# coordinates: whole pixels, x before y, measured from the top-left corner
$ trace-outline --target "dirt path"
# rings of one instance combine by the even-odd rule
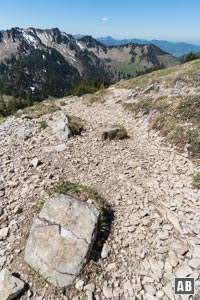
[[[66,112],[79,116],[86,121],[88,129],[84,136],[73,142],[68,166],[69,170],[68,174],[72,178],[94,187],[103,194],[112,206],[115,212],[115,216],[111,234],[108,241],[111,251],[109,256],[103,263],[103,273],[95,279],[100,287],[107,286],[115,299],[134,299],[134,294],[139,299],[174,299],[172,285],[175,276],[183,277],[188,276],[199,278],[200,258],[199,222],[200,216],[200,192],[192,188],[191,184],[193,175],[197,170],[184,154],[179,154],[172,148],[161,146],[161,139],[154,133],[149,134],[147,128],[147,120],[136,121],[131,113],[125,112],[119,102],[126,97],[125,90],[114,90],[105,103],[88,106],[84,105],[81,100],[69,101],[65,107]],[[117,123],[122,124],[128,129],[130,139],[123,141],[101,142],[101,135],[103,128]],[[197,279],[196,286],[200,285]]]

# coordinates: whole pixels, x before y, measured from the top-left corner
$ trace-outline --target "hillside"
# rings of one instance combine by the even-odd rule
[[[36,100],[47,98],[49,96],[60,97],[66,94],[75,84],[81,80],[90,80],[98,78],[108,82],[112,82],[112,75],[103,62],[92,53],[80,46],[79,42],[69,35],[57,29],[44,30],[31,28],[27,29],[12,28],[12,30],[2,31],[0,37],[0,92],[7,94],[11,94],[16,97],[29,98]]]
[[[161,40],[155,40],[135,39],[125,39],[119,40],[111,38],[113,37],[107,36],[109,37],[105,37],[97,38],[97,40],[105,45],[110,46],[124,45],[129,43],[146,44],[152,44],[158,47],[164,51],[165,51],[178,58],[189,53],[190,52],[199,53],[200,51],[200,46],[194,45],[189,43],[181,42],[172,42]]]
[[[143,73],[157,69],[164,68],[181,63],[176,58],[163,51],[157,47],[151,44],[142,45],[130,43],[125,45],[115,46],[106,46],[93,39],[91,36],[85,36],[79,40],[80,44],[87,48],[90,51],[112,68],[113,72],[123,72],[127,73],[131,76],[134,76],[140,73]]]
[[[173,287],[174,277],[194,277],[196,286],[195,291],[196,295],[186,299],[198,300],[200,291],[199,279],[200,263],[199,201],[200,193],[200,144],[199,131],[200,60],[147,74],[128,80],[124,80],[106,89],[102,89],[95,94],[78,97],[69,96],[53,101],[49,100],[28,108],[14,116],[2,120],[0,127],[1,164],[0,189],[1,204],[0,211],[0,268],[7,268],[28,284],[18,298],[22,300],[57,299],[67,300],[76,299],[113,299],[150,300],[154,299],[175,300]],[[109,208],[101,224],[100,230],[104,237],[99,246],[99,236],[94,244],[94,250],[88,262],[71,285],[67,287],[57,288],[48,282],[48,278],[41,278],[40,271],[34,271],[24,261],[25,248],[32,224],[42,207],[48,200],[52,192],[66,193],[90,204],[103,199]],[[55,262],[60,254],[63,262],[65,256],[60,248],[71,233],[57,229],[58,223],[51,224],[46,220],[48,230],[55,226],[55,234],[59,233],[63,240],[58,249],[54,239],[50,247],[45,247],[45,256],[48,268],[51,263],[50,258],[56,249]],[[127,130],[128,138],[120,139],[104,140],[102,134],[113,127],[119,126]],[[52,241],[52,235],[45,235],[45,242]],[[88,224],[82,215],[81,228],[86,228],[82,224]],[[3,285],[3,292],[7,292],[8,285]],[[54,267],[59,268],[62,275],[63,271],[59,264]],[[57,210],[56,219],[62,213]],[[71,275],[75,274],[71,265]],[[42,233],[34,238],[42,237]],[[33,258],[39,261],[37,256]]]

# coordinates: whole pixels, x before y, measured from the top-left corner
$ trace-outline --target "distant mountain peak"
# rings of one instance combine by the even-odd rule
[[[180,57],[192,51],[192,52],[199,53],[200,51],[200,46],[199,46],[184,42],[169,42],[169,41],[153,39],[154,40],[134,39],[115,39],[110,36],[106,36],[108,37],[103,37],[97,38],[97,40],[105,45],[110,46],[124,45],[129,43],[146,44],[152,44],[158,47],[164,51],[169,53],[176,57]]]

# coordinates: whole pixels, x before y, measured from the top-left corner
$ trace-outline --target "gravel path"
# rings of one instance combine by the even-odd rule
[[[193,189],[191,184],[193,175],[199,171],[188,158],[186,153],[181,154],[171,147],[163,146],[162,140],[157,133],[148,132],[148,121],[146,117],[136,120],[132,114],[123,110],[120,102],[127,98],[127,90],[110,88],[110,92],[105,103],[96,103],[92,105],[84,104],[82,100],[77,98],[67,99],[62,107],[68,114],[79,116],[85,121],[86,131],[79,137],[73,138],[65,143],[66,147],[65,151],[48,153],[44,151],[45,146],[56,144],[47,131],[38,133],[38,124],[33,120],[11,118],[0,126],[0,146],[1,170],[0,177],[2,184],[0,193],[0,228],[4,229],[4,237],[0,238],[0,267],[6,266],[12,270],[19,272],[22,278],[27,280],[23,259],[24,247],[33,217],[35,204],[47,188],[51,187],[62,179],[77,181],[94,188],[104,196],[115,212],[110,235],[107,242],[106,258],[100,260],[101,271],[93,277],[91,282],[95,284],[94,300],[107,299],[145,299],[149,300],[160,299],[189,299],[189,296],[175,297],[173,293],[173,281],[175,276],[182,277],[190,276],[196,279],[196,295],[200,285],[199,277],[200,263],[200,229],[199,225],[200,217],[200,191]],[[122,141],[102,141],[101,136],[103,129],[117,123],[122,124],[127,128],[130,138]],[[20,138],[20,128],[29,130],[32,136],[25,141]],[[80,299],[85,299],[92,300],[92,293],[89,289],[79,294]],[[36,156],[42,163],[35,168],[31,167],[31,161]],[[33,287],[34,295],[30,299],[39,300],[40,295],[35,292]],[[198,296],[191,299],[199,300]],[[73,300],[79,299],[74,296]]]

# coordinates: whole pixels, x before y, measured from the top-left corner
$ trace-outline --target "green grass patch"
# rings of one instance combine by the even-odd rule
[[[163,113],[168,109],[169,105],[170,104],[166,103],[166,99],[162,97],[161,98],[155,99],[153,98],[143,99],[135,103],[132,103],[124,104],[125,109],[129,110],[136,114],[136,115],[139,113],[148,114],[154,110],[158,112]]]
[[[137,87],[144,88],[148,86],[153,83],[157,83],[158,84],[162,83],[163,84],[167,87],[174,87],[175,84],[177,80],[182,80],[190,83],[194,86],[195,85],[199,85],[198,81],[200,64],[200,59],[180,65],[173,66],[168,68],[152,72],[148,74],[143,75],[127,80],[123,80],[116,85],[121,88],[134,89]]]
[[[200,120],[200,97],[196,95],[189,95],[191,96],[186,96],[182,98],[174,114],[176,117],[186,121],[199,122]]]
[[[38,214],[39,214],[46,200],[44,199],[46,198],[43,198],[39,199],[40,200],[36,203],[35,208],[35,213]]]
[[[61,108],[52,101],[44,101],[32,106],[28,107],[24,109],[24,113],[25,113],[33,117],[34,118],[39,118],[44,115],[49,114],[51,114],[59,110]]]
[[[29,279],[29,280],[34,281],[37,285],[38,286],[42,288],[44,288],[48,283],[47,279],[46,279],[40,275],[39,271],[37,271],[30,266],[28,266],[28,270],[27,271]]]
[[[109,97],[110,91],[108,89],[102,88],[101,89],[96,92],[97,93],[92,94],[88,94],[83,96],[85,98],[83,98],[87,104],[91,104],[96,103],[98,102],[103,103],[106,101],[107,97],[108,95]]]
[[[45,130],[48,126],[47,122],[44,120],[40,122],[39,121],[40,128],[39,126],[39,131]]]
[[[159,130],[161,135],[165,136],[166,140],[174,144],[183,150],[186,144],[189,144],[188,151],[192,157],[200,157],[200,98],[196,95],[191,95],[187,96],[167,97],[153,98],[149,98],[143,99],[135,103],[124,104],[125,109],[132,111],[136,117],[139,117],[139,113],[145,115],[152,114],[149,125],[149,129]]]
[[[197,173],[193,178],[193,186],[199,189],[200,189],[200,173]]]
[[[84,129],[84,123],[82,119],[76,116],[68,115],[67,115],[69,123],[69,126],[72,133],[72,135],[80,135],[81,133]]]
[[[4,122],[5,120],[6,122],[7,117],[4,117],[0,116],[0,124]]]
[[[126,128],[124,128],[126,127],[120,124],[114,124],[113,127],[115,127],[119,128],[119,130],[116,135],[116,139],[123,139],[128,138],[128,133]]]

